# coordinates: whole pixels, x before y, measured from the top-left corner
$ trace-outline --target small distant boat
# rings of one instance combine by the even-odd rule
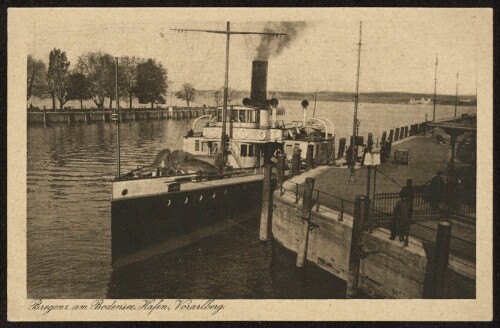
[[[408,104],[413,105],[422,105],[420,104],[427,105],[432,104],[432,99],[428,98],[427,99],[425,98],[417,99],[412,97],[409,101]]]

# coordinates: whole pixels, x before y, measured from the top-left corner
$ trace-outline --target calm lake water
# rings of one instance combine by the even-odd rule
[[[342,298],[345,294],[345,283],[335,279],[310,264],[301,272],[294,267],[295,257],[272,243],[261,243],[258,239],[258,213],[253,218],[218,235],[204,239],[180,250],[112,272],[111,263],[110,197],[111,181],[116,173],[116,125],[107,123],[97,122],[89,125],[77,124],[71,126],[61,124],[48,127],[32,126],[28,127],[27,218],[27,273],[28,297],[33,298],[294,298]],[[181,148],[183,136],[193,121],[152,120],[144,122],[124,122],[121,127],[122,145],[122,171],[152,163],[157,152],[165,148]],[[369,104],[361,104],[359,111],[360,134],[371,132],[378,138],[384,130],[425,121],[425,113],[432,119],[432,106]],[[336,138],[348,136],[352,130],[353,103],[317,102],[315,115],[329,118],[334,123]],[[287,108],[286,117],[278,116],[285,121],[303,119],[299,101],[280,101]],[[454,106],[437,106],[436,119],[453,116]],[[475,108],[459,107],[458,113],[475,112]]]

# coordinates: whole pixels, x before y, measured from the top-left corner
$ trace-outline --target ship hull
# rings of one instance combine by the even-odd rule
[[[143,190],[143,195],[133,197],[112,199],[112,255],[113,263],[123,257],[149,248],[173,238],[188,235],[192,232],[226,219],[231,216],[235,216],[255,207],[260,207],[262,195],[262,175],[251,177],[238,177],[222,179],[218,181],[210,181],[181,185],[181,190],[172,192],[148,194]],[[114,186],[114,189],[120,189],[124,186]],[[128,187],[132,186],[133,182],[128,182]]]

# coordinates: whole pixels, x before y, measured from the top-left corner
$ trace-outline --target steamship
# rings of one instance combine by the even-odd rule
[[[217,115],[197,118],[183,140],[182,150],[173,151],[165,150],[159,152],[153,164],[119,176],[112,184],[112,255],[113,261],[123,256],[142,250],[180,235],[188,234],[223,219],[260,206],[263,181],[263,165],[272,163],[274,154],[282,150],[290,160],[295,149],[301,149],[301,156],[304,160],[308,145],[313,145],[313,158],[317,164],[332,162],[334,151],[334,132],[332,122],[324,118],[307,119],[307,101],[303,101],[303,120],[286,123],[276,118],[277,99],[267,99],[267,83],[268,61],[252,61],[251,96],[243,100],[243,106],[224,106],[217,109]]]

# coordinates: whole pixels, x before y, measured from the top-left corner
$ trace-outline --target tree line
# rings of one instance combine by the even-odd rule
[[[167,71],[161,63],[151,58],[146,59],[142,58],[125,56],[115,58],[109,54],[100,51],[94,52],[88,52],[78,57],[77,63],[71,68],[65,52],[55,48],[49,54],[48,66],[41,60],[28,55],[27,62],[27,100],[34,96],[52,99],[52,108],[56,111],[56,99],[61,110],[69,100],[78,100],[83,110],[83,100],[92,100],[99,109],[104,109],[105,100],[109,99],[110,109],[116,97],[116,87],[118,83],[118,97],[127,99],[131,109],[134,96],[142,104],[150,104],[152,109],[157,104],[165,104],[168,86],[168,76]],[[176,94],[177,98],[185,100],[188,106],[195,99],[196,91],[192,83],[185,83]]]

